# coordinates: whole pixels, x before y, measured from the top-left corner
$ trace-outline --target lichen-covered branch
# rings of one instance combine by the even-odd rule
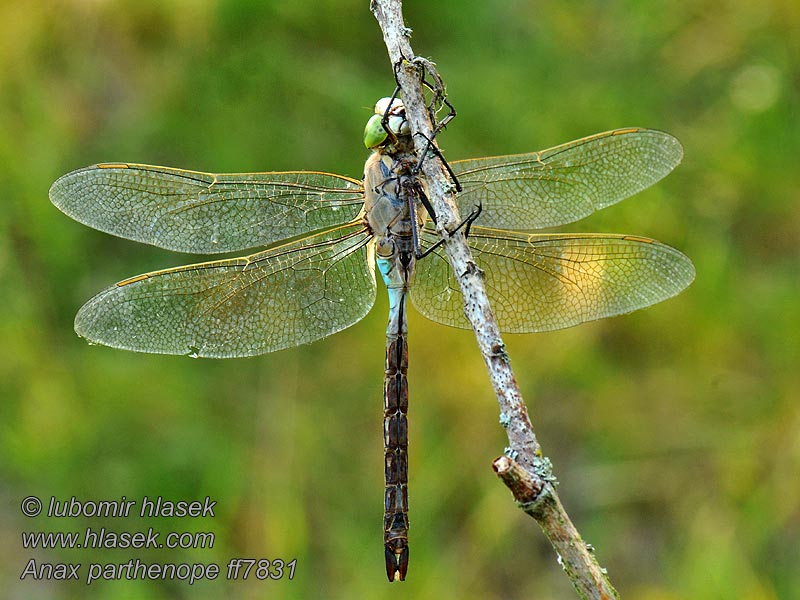
[[[445,249],[464,296],[466,315],[474,331],[500,407],[500,421],[506,430],[509,442],[507,455],[496,460],[494,466],[498,475],[509,487],[523,510],[537,521],[558,554],[558,560],[582,598],[607,599],[618,597],[605,572],[599,565],[590,546],[584,543],[559,500],[548,460],[543,457],[486,294],[482,273],[473,260],[463,232],[457,228],[461,221],[455,206],[455,190],[440,160],[424,160],[422,168],[427,181],[430,200],[437,217],[437,229],[445,241]],[[431,62],[416,57],[410,45],[410,31],[403,23],[401,0],[372,0],[370,7],[381,28],[391,62],[394,67],[412,132],[432,139],[435,125],[426,105],[422,80],[423,71],[436,68]]]

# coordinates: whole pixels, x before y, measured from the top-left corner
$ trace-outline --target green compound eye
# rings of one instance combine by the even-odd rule
[[[388,135],[381,123],[382,115],[375,114],[367,122],[364,133],[364,143],[367,149],[371,149],[381,145],[386,139]]]

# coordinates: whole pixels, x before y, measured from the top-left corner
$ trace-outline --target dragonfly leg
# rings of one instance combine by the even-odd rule
[[[428,113],[431,118],[431,122],[435,123],[432,137],[436,137],[442,129],[446,127],[448,123],[454,119],[456,115],[456,109],[447,98],[447,94],[444,88],[444,82],[434,63],[426,58],[419,56],[414,58],[414,62],[422,67],[422,84],[434,94],[428,107]],[[436,115],[442,107],[442,105],[446,106],[448,111],[441,121],[437,121]],[[424,77],[427,72],[434,79],[432,84]]]
[[[397,137],[389,125],[389,119],[395,100],[396,100],[401,89],[398,82],[391,96],[383,115],[381,119],[381,126],[387,134],[389,140],[392,145],[397,143]],[[395,78],[397,79],[396,71],[395,73]]]
[[[422,191],[420,186],[416,185],[414,186],[416,194],[407,194],[407,202],[409,209],[409,214],[413,217],[410,219],[413,251],[415,257],[419,257],[421,253],[420,246],[418,224],[416,216],[416,210],[415,197],[419,197],[425,208],[430,214],[435,224],[435,219],[432,207]]]
[[[388,127],[389,108],[401,90],[397,73],[401,65],[405,62],[410,62],[419,68],[421,84],[432,92],[432,96],[427,108],[431,121],[434,125],[434,129],[430,137],[420,133],[428,142],[419,164],[413,173],[417,175],[425,158],[430,150],[442,161],[456,187],[457,191],[461,191],[460,183],[452,170],[443,157],[440,151],[433,144],[433,140],[457,114],[455,107],[447,98],[444,83],[433,62],[422,57],[416,56],[410,61],[404,57],[394,65],[394,74],[396,82],[396,87],[392,95],[391,100],[382,120],[383,127],[390,135],[394,139]],[[448,112],[443,119],[437,121],[437,114],[442,107],[446,105]],[[431,82],[426,79],[426,74],[430,75],[434,82]]]
[[[378,194],[380,196],[389,196],[385,190],[386,186],[399,180],[399,176],[389,176],[373,188],[374,193]]]
[[[442,103],[448,108],[448,113],[437,125],[435,133],[437,135],[439,131],[443,130],[450,121],[457,116],[456,110],[453,104],[449,102],[446,95],[443,95],[441,99]]]
[[[450,178],[454,185],[457,192],[462,192],[462,187],[457,177],[444,157],[440,150],[433,142],[434,138],[430,138],[422,133],[417,131],[417,135],[421,136],[427,141],[425,149],[421,154],[421,158],[413,169],[413,174],[416,175],[420,172],[422,165],[429,152],[438,158],[447,171]]]
[[[421,202],[431,218],[434,225],[436,225],[437,221],[435,212],[427,196],[421,188],[421,185],[418,191],[418,195]]]
[[[471,227],[475,220],[478,218],[482,211],[482,204],[478,203],[473,210],[467,218],[459,225],[459,229],[466,222],[466,227],[464,235],[467,239],[469,236]]]
[[[442,162],[458,192],[462,191],[460,183],[439,149],[433,142],[436,137],[457,114],[455,107],[447,98],[443,81],[433,62],[422,57],[415,57],[412,62],[420,67],[422,84],[432,92],[432,98],[427,108],[431,120],[434,125],[434,129],[430,138],[421,132],[417,133],[426,140],[426,146],[421,155],[421,159],[414,168],[413,174],[417,175],[420,171],[423,163],[430,151]],[[436,115],[442,105],[447,107],[449,113],[442,119],[438,121]],[[427,73],[434,79],[432,83],[425,78]],[[395,65],[395,78],[397,79],[396,71],[399,65]]]
[[[465,237],[469,237],[470,228],[474,221],[478,218],[482,211],[482,205],[478,203],[473,210],[450,234],[454,233],[463,227],[466,227],[465,232]],[[444,239],[440,239],[432,246],[425,251],[416,256],[418,260],[427,256],[442,245],[445,241]]]
[[[421,75],[420,78],[422,84],[432,92],[431,100],[427,108],[430,116],[431,122],[435,124],[434,131],[432,137],[435,138],[438,134],[457,114],[455,108],[447,99],[444,83],[433,62],[417,55],[412,62],[420,68]],[[448,113],[441,121],[437,121],[436,115],[442,107],[442,104],[448,108]],[[426,74],[429,74],[434,82],[429,82],[426,78]]]

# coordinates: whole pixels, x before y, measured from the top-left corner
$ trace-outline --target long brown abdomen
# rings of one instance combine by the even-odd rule
[[[384,397],[384,429],[385,485],[384,538],[387,575],[390,581],[405,580],[408,563],[408,456],[407,418],[408,400],[408,384],[407,380],[408,352],[405,333],[396,332],[387,337],[387,343]]]

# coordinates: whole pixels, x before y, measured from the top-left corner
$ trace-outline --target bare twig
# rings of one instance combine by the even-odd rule
[[[590,546],[584,543],[561,504],[556,492],[549,461],[543,455],[535,435],[496,322],[493,316],[485,291],[482,273],[473,260],[462,231],[456,229],[460,221],[455,205],[453,187],[440,161],[427,160],[423,162],[423,171],[428,183],[430,200],[437,216],[437,230],[445,241],[446,253],[459,282],[465,301],[465,313],[473,328],[500,406],[500,421],[506,430],[509,442],[507,455],[496,460],[494,466],[498,475],[509,487],[523,510],[537,521],[558,554],[559,561],[581,598],[606,599],[618,597],[605,572],[599,565]],[[423,69],[435,69],[433,63],[415,56],[409,43],[410,31],[403,23],[401,0],[372,0],[370,7],[380,25],[392,64],[395,68],[412,134],[421,133],[431,140],[435,128],[426,105],[421,78]]]

